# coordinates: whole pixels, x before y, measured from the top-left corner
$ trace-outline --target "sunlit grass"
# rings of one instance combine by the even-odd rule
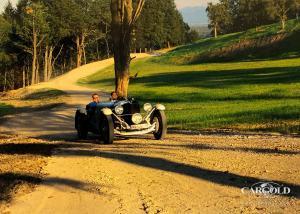
[[[181,46],[169,52],[161,57],[154,59],[154,61],[162,63],[181,64],[201,63],[201,56],[205,56],[209,53],[219,49],[229,47],[232,45],[236,44],[240,41],[242,41],[260,38],[275,35],[279,33],[284,33],[280,31],[280,23],[270,25],[262,26],[257,30],[253,29],[244,32],[232,33],[233,34],[222,35],[217,38],[210,38],[202,39],[192,44]],[[229,58],[238,59],[256,59],[279,58],[283,58],[296,56],[300,56],[300,45],[299,41],[300,35],[300,22],[297,20],[288,20],[285,32],[289,36],[283,41],[279,43],[279,48],[266,48],[264,47],[258,50],[250,50],[242,55],[235,55]],[[220,60],[219,58],[214,60]]]
[[[187,129],[228,129],[275,131],[285,133],[296,132],[300,132],[300,58],[293,59],[248,62],[218,63],[212,63],[193,65],[174,65],[156,62],[152,59],[145,59],[134,62],[130,73],[134,74],[138,73],[138,77],[130,82],[129,95],[135,97],[142,102],[159,102],[165,104],[167,108],[167,113],[170,126],[174,128]],[[80,83],[109,92],[114,89],[113,73],[113,66],[100,71],[96,74],[81,80]]]
[[[62,91],[54,89],[48,88],[35,90],[29,89],[21,89],[14,91],[8,92],[5,96],[1,97],[0,102],[0,117],[6,115],[24,112],[33,111],[48,110],[64,103],[68,97],[66,93]]]

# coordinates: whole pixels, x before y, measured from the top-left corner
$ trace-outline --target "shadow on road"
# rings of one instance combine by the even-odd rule
[[[59,188],[63,186],[72,187],[70,188],[78,189],[83,191],[92,192],[97,194],[101,194],[101,192],[99,192],[99,186],[97,189],[94,185],[75,180],[66,178],[52,177],[48,177],[41,179],[39,175],[26,174],[16,173],[0,173],[0,201],[7,201],[11,200],[11,191],[15,185],[22,183],[30,184],[34,185],[39,184],[42,182],[42,185],[50,186],[54,188]]]
[[[263,181],[259,178],[235,174],[227,171],[221,171],[203,168],[196,166],[186,164],[165,159],[166,158],[144,156],[142,153],[135,154],[122,150],[122,145],[121,143],[115,146],[120,146],[118,150],[112,145],[100,146],[104,149],[112,149],[108,151],[101,151],[100,148],[90,144],[68,143],[64,144],[60,144],[59,152],[55,154],[56,156],[95,157],[113,159],[132,164],[145,167],[189,176],[222,185],[238,188],[241,188]],[[13,144],[9,145],[0,145],[0,154],[23,154],[23,151],[19,144]],[[291,188],[292,192],[285,197],[300,197],[300,186],[287,182],[272,180],[275,182]],[[32,149],[27,150],[28,153],[33,154],[38,154],[34,151],[41,151],[33,149],[35,146],[40,147],[46,147],[50,145],[41,144],[41,145],[36,144],[32,145]],[[78,189],[83,188],[82,184],[69,181],[64,183]],[[54,182],[63,182],[64,180],[59,179],[55,180],[53,178],[49,180],[50,184]],[[137,146],[135,145],[123,144],[125,148]],[[20,176],[24,181],[28,178]],[[204,146],[204,149],[210,149],[210,148]],[[160,148],[165,145],[159,144]],[[22,145],[22,147],[26,147],[26,145]],[[34,178],[33,181],[37,181]]]

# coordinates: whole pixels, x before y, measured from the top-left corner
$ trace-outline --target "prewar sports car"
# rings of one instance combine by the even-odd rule
[[[89,131],[90,132],[98,135],[105,144],[112,144],[114,140],[115,136],[134,136],[152,133],[157,140],[163,139],[166,135],[167,129],[167,119],[165,113],[165,106],[161,104],[157,104],[153,105],[149,103],[145,103],[143,106],[143,113],[141,113],[141,108],[139,102],[132,98],[131,99],[116,101],[99,103],[97,106],[92,108],[88,106],[84,108],[77,109],[75,116],[75,127],[78,134],[78,138],[82,139],[86,139]]]

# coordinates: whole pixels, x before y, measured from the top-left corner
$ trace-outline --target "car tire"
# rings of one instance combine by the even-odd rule
[[[113,120],[111,115],[103,115],[103,117],[101,121],[100,128],[101,133],[101,137],[105,145],[106,144],[112,144],[114,140],[114,125]]]
[[[156,110],[153,114],[151,122],[153,124],[155,121],[157,125],[156,124],[155,130],[153,134],[156,140],[159,140],[164,139],[167,133],[167,119],[164,111]]]
[[[88,133],[86,121],[86,115],[82,114],[78,112],[76,112],[76,117],[75,119],[76,123],[77,135],[79,139],[87,139]]]

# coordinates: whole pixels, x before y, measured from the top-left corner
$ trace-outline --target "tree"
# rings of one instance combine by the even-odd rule
[[[287,21],[289,12],[290,12],[296,8],[299,2],[298,0],[274,0],[274,9],[273,11],[276,17],[277,16],[279,18],[281,25],[281,29],[284,30],[285,30],[286,22]]]
[[[127,97],[128,93],[130,61],[131,61],[130,55],[131,47],[131,35],[133,27],[141,13],[145,0],[137,0],[135,11],[133,8],[133,4],[132,0],[111,0],[111,13],[112,17],[111,30],[112,36],[114,57],[115,67],[115,81],[116,91],[119,97]]]
[[[209,27],[213,29],[213,34],[216,39],[218,35],[218,31],[222,30],[220,28],[220,27],[222,24],[223,23],[227,23],[229,18],[228,13],[224,4],[220,3],[215,4],[209,3],[207,8],[206,10],[208,15],[209,21],[210,22]]]
[[[27,43],[29,47],[22,45],[23,49],[27,52],[32,55],[32,61],[31,84],[38,83],[40,81],[39,74],[39,69],[40,65],[39,58],[39,51],[43,41],[46,37],[46,35],[49,30],[49,26],[46,20],[46,7],[40,2],[34,2],[30,0],[23,0],[18,3],[17,8],[18,22],[19,20],[18,27],[18,33],[20,37],[24,40],[25,44]]]
[[[12,59],[5,49],[6,49],[6,44],[9,40],[9,34],[11,29],[11,25],[1,14],[0,16],[0,70],[1,76],[0,80],[3,86],[3,90],[4,92],[7,88],[7,70],[8,66],[12,63]]]

